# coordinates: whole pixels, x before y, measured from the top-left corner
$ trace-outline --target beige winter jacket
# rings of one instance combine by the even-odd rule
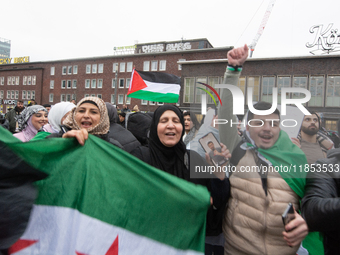
[[[265,194],[260,177],[258,173],[246,173],[236,172],[230,177],[231,191],[231,196],[228,203],[228,208],[224,218],[223,231],[226,239],[225,246],[225,254],[268,254],[273,255],[280,254],[284,255],[295,254],[299,246],[293,248],[289,247],[284,239],[282,234],[284,227],[281,216],[289,202],[293,203],[295,208],[299,208],[298,203],[298,197],[295,193],[281,177],[279,173],[273,172],[268,173],[267,184],[267,197]],[[245,155],[239,162],[237,170],[241,170],[240,166],[252,166],[256,166],[252,153],[248,150]]]

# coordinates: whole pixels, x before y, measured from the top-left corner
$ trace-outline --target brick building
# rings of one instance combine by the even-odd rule
[[[101,98],[105,101],[117,105],[127,104],[131,109],[134,105],[138,105],[140,110],[145,111],[154,111],[157,106],[162,103],[151,102],[144,100],[127,98],[126,96],[129,86],[132,71],[134,67],[138,70],[165,72],[180,76],[182,71],[178,61],[208,59],[221,59],[226,58],[227,53],[232,47],[213,48],[207,39],[198,39],[194,40],[185,40],[173,42],[160,42],[144,44],[138,44],[134,46],[134,52],[128,52],[123,50],[111,56],[64,60],[0,65],[0,111],[5,113],[16,104],[16,100],[21,99],[26,104],[33,98],[40,104],[48,103],[53,104],[63,101],[69,101],[74,98],[77,101],[86,96],[97,96]]]
[[[48,103],[52,104],[73,99],[79,100],[85,96],[92,95],[100,97],[105,101],[118,105],[127,104],[130,109],[137,104],[142,111],[153,111],[162,103],[158,103],[126,97],[133,68],[137,70],[164,72],[174,74],[181,77],[181,88],[179,104],[182,109],[189,109],[198,114],[201,112],[201,95],[203,91],[197,88],[206,88],[196,82],[202,82],[213,86],[222,82],[227,63],[226,54],[232,47],[213,48],[207,39],[198,39],[169,42],[157,42],[117,48],[115,55],[110,56],[89,58],[27,63],[4,64],[0,65],[0,111],[5,113],[16,104],[16,100],[21,99],[26,104],[33,98],[40,104]],[[253,87],[253,101],[271,101],[272,88],[277,87],[280,94],[280,87],[298,87],[307,89],[311,92],[312,98],[306,105],[309,109],[322,113],[326,128],[336,131],[336,122],[340,117],[340,55],[324,55],[318,56],[254,59],[248,59],[243,68],[239,85],[247,98],[247,87]],[[215,106],[213,101],[208,95],[208,106]],[[292,94],[289,98],[299,98],[299,94]]]
[[[324,55],[322,56],[294,57],[284,58],[248,59],[244,65],[238,85],[242,90],[247,100],[247,87],[253,87],[253,101],[263,101],[272,102],[272,87],[278,87],[278,103],[280,103],[280,88],[285,87],[296,87],[308,89],[311,93],[311,98],[305,106],[309,109],[321,113],[326,128],[332,130],[337,130],[336,122],[340,119],[340,55]],[[197,82],[203,82],[211,85],[223,82],[223,75],[225,71],[227,63],[227,59],[221,59],[217,60],[210,60],[188,61],[179,62],[182,66],[183,99],[181,107],[193,109],[196,113],[200,113],[201,109],[201,90],[197,89]],[[298,98],[305,96],[295,93],[291,94],[286,98]],[[208,96],[208,106],[214,106],[213,100]]]

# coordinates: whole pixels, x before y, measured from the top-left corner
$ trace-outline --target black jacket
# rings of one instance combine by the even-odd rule
[[[340,148],[336,148],[327,152],[327,159],[318,160],[315,165],[315,172],[310,171],[308,174],[306,182],[306,188],[305,195],[302,201],[302,214],[305,219],[310,231],[318,231],[324,234],[324,244],[325,254],[339,254],[340,248]],[[316,172],[320,169],[322,172]]]
[[[125,151],[129,152],[129,153],[136,148],[141,145],[140,143],[131,132],[120,125],[121,124],[115,123],[110,123],[110,127],[108,135],[110,139],[111,138],[112,138],[116,140],[123,146]]]

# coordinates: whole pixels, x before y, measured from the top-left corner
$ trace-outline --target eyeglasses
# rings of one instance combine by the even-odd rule
[[[316,118],[305,118],[304,121],[309,122],[313,121],[313,122],[317,123],[318,121],[318,119]]]

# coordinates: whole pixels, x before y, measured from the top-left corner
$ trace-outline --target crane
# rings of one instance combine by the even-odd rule
[[[260,26],[256,35],[252,42],[249,46],[250,50],[251,50],[250,55],[251,58],[254,51],[256,45],[263,32],[268,20],[273,8],[276,1],[277,0],[270,0],[269,4],[268,5],[267,9],[261,22]]]

